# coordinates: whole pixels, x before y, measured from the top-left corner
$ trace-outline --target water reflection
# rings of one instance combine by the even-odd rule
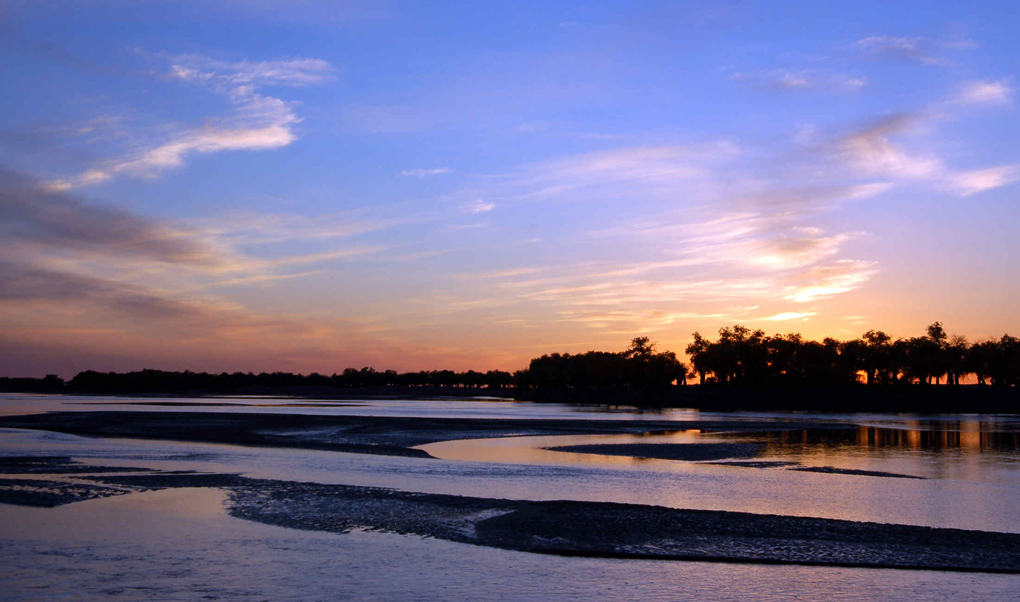
[[[447,460],[525,464],[598,465],[632,467],[640,465],[657,466],[660,461],[648,458],[565,452],[546,449],[552,447],[580,445],[643,443],[672,444],[688,444],[705,442],[704,433],[698,429],[686,429],[677,431],[619,435],[579,435],[525,436],[446,441],[417,446],[434,457]],[[709,435],[717,440],[720,435]]]
[[[545,449],[551,447],[602,444],[631,444],[636,443],[683,444],[721,442],[759,443],[763,446],[760,456],[786,459],[814,455],[845,457],[880,456],[884,457],[901,452],[927,452],[930,458],[938,458],[940,452],[953,452],[995,454],[1017,454],[1020,450],[1020,432],[1002,429],[999,421],[974,419],[933,421],[906,420],[895,426],[878,426],[863,424],[838,427],[746,432],[711,432],[694,429],[626,435],[597,435],[518,437],[448,441],[419,446],[433,456],[447,460],[525,464],[596,464],[626,466],[647,463],[648,459],[592,454],[567,453]]]
[[[935,422],[906,421],[902,427],[885,427],[866,425],[858,425],[845,429],[809,429],[776,431],[757,433],[749,436],[765,443],[771,452],[808,451],[813,447],[828,448],[855,447],[865,450],[918,450],[938,452],[956,450],[973,453],[1020,452],[1020,433],[1013,431],[1003,431],[998,423],[993,421],[971,420],[946,420]]]

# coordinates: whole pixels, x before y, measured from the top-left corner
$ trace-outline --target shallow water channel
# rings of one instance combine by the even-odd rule
[[[135,405],[159,400],[91,399],[25,396],[0,397],[0,413],[105,409],[286,412],[371,415],[533,418],[732,419],[776,423],[777,431],[712,433],[690,428],[657,435],[524,437],[446,442],[423,446],[435,459],[125,439],[101,439],[38,431],[0,429],[0,455],[67,455],[94,465],[238,473],[261,478],[390,487],[413,491],[521,499],[565,499],[626,502],[686,508],[745,511],[1020,533],[1020,421],[1015,417],[975,416],[811,415],[846,428],[794,431],[779,429],[799,416],[784,414],[711,415],[680,409],[663,413],[490,401],[367,401],[320,405],[290,400],[235,399],[191,406]],[[79,502],[51,509],[0,505],[0,589],[5,600],[190,600],[197,599],[250,600],[551,600],[806,600],[1018,600],[1020,577],[1010,575],[550,557],[384,533],[331,534],[279,528],[233,518],[225,512],[225,495],[217,489],[170,489]],[[703,442],[750,443],[759,451],[754,457],[694,462],[550,451],[545,447],[605,443],[680,444]],[[882,476],[837,472],[868,471]]]

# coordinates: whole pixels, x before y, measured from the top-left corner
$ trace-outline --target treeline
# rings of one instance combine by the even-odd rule
[[[686,385],[687,369],[672,351],[655,352],[655,345],[646,337],[639,337],[632,340],[631,346],[627,350],[618,353],[591,351],[581,354],[558,354],[545,355],[531,360],[528,369],[514,373],[514,383],[518,389],[534,389],[553,388],[610,390],[633,389],[645,391],[661,390],[674,385]]]
[[[483,373],[474,371],[458,372],[443,370],[398,373],[392,370],[378,371],[370,367],[360,369],[349,368],[340,373],[326,375],[315,373],[305,375],[281,372],[241,373],[174,372],[149,369],[125,373],[83,371],[66,382],[54,375],[49,375],[44,379],[15,378],[0,378],[0,391],[130,394],[149,393],[228,393],[299,392],[336,389],[405,387],[410,388],[457,388],[497,390],[513,386],[515,376],[509,372],[494,370]]]
[[[61,378],[52,374],[42,378],[37,378],[17,377],[13,378],[7,377],[0,377],[0,392],[21,392],[44,393],[60,393],[65,392],[65,381]]]
[[[266,373],[241,373],[171,372],[151,369],[125,373],[83,371],[67,382],[52,374],[43,379],[19,378],[0,378],[0,391],[132,394],[157,393],[179,394],[190,393],[284,392],[309,393],[349,389],[380,389],[393,388],[476,391],[484,388],[486,394],[507,390],[517,391],[551,387],[595,387],[605,389],[636,388],[663,388],[686,378],[686,368],[672,352],[656,353],[647,336],[633,339],[631,347],[621,353],[595,352],[574,355],[557,353],[533,359],[527,369],[514,372],[491,370],[487,372],[440,370],[399,373],[392,370],[378,371],[368,366],[360,369],[349,368],[331,375],[315,373],[307,375],[280,372]]]
[[[947,335],[940,322],[928,326],[925,336],[895,339],[882,331],[870,330],[859,339],[844,341],[827,338],[820,342],[805,340],[798,334],[768,336],[761,330],[752,331],[740,325],[720,329],[718,341],[708,341],[696,332],[693,341],[686,349],[693,368],[691,375],[703,383],[757,387],[780,385],[841,386],[863,382],[869,385],[900,386],[914,384],[935,384],[958,385],[967,375],[974,375],[978,384],[1004,387],[1020,385],[1020,339],[1006,334],[999,339],[969,344],[965,337]]]
[[[682,394],[680,386],[692,378],[705,385],[703,392],[753,389],[849,390],[866,385],[885,390],[907,391],[913,385],[956,385],[972,374],[978,384],[997,389],[1020,386],[1020,340],[1012,336],[970,344],[964,337],[947,335],[939,321],[928,326],[925,336],[894,340],[882,331],[870,330],[859,339],[810,341],[798,334],[772,335],[738,325],[721,329],[717,341],[709,341],[697,332],[686,350],[692,366],[685,366],[672,351],[657,352],[647,337],[638,337],[622,352],[591,351],[579,354],[548,354],[531,360],[527,368],[513,373],[499,370],[459,372],[440,370],[401,373],[370,368],[349,368],[335,374],[241,373],[170,372],[151,369],[126,373],[81,372],[67,382],[52,374],[44,378],[0,378],[0,391],[88,394],[267,394],[322,395],[363,392],[367,394],[406,391],[410,394],[504,395],[527,399],[613,400],[643,401],[653,398],[682,403],[684,395],[695,399],[696,393]]]

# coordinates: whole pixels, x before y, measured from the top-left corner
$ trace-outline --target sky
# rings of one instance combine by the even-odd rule
[[[973,341],[1020,332],[1020,122],[1017,111],[1020,13],[1013,2],[599,2],[424,3],[207,0],[202,2],[0,0],[0,343],[0,375],[19,376],[153,368],[172,370],[334,372],[365,365],[381,369],[519,369],[541,353],[623,349],[638,335],[681,353],[695,330],[713,339],[720,327],[742,324],[772,332],[851,339],[874,327],[897,337],[919,336],[933,320]]]

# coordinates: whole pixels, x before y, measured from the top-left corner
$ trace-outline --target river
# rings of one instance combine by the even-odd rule
[[[0,429],[0,455],[66,455],[87,463],[155,469],[237,473],[262,478],[390,487],[412,491],[520,499],[610,501],[717,510],[730,510],[1020,533],[1020,420],[1015,416],[810,415],[810,419],[844,425],[845,429],[781,430],[782,425],[805,418],[802,414],[770,413],[715,414],[686,410],[643,412],[627,408],[585,407],[486,400],[364,400],[329,402],[260,398],[173,400],[7,395],[0,397],[0,414],[71,410],[214,411],[490,418],[556,418],[708,421],[722,419],[776,424],[776,431],[709,433],[693,427],[653,436],[518,437],[436,443],[423,446],[435,459],[126,439],[102,439],[39,431]],[[1018,600],[1020,577],[1014,575],[661,561],[560,558],[377,532],[338,534],[294,530],[253,523],[227,515],[223,491],[187,488],[135,493],[47,508],[0,505],[0,589],[5,600],[498,600]],[[632,442],[673,443],[716,441],[752,443],[765,449],[758,457],[724,464],[645,459],[547,451],[549,446]]]

